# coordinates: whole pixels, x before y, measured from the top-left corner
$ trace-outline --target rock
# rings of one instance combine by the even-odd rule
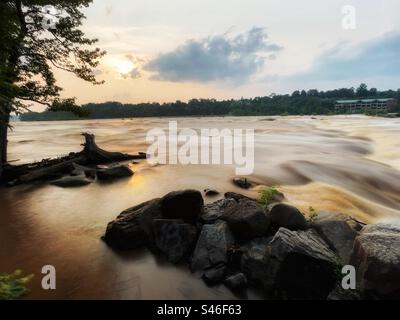
[[[196,239],[197,229],[193,226],[186,223],[182,220],[173,220],[155,219],[153,222],[155,244],[158,249],[165,254],[168,260],[173,263],[177,263],[183,259],[189,252],[192,248]]]
[[[161,210],[163,214],[163,218],[168,219],[181,219],[186,222],[194,224],[198,219],[203,212],[203,208],[204,202],[202,196],[200,192],[195,190],[186,190],[182,191],[178,191],[172,192],[166,195],[161,199],[160,206]]]
[[[153,220],[161,218],[162,214],[159,208],[160,199],[155,199],[131,208],[124,211],[113,221],[108,224],[105,235],[103,238],[109,246],[119,249],[134,249],[148,244],[152,242],[154,238],[153,227]]]
[[[398,299],[400,296],[400,226],[392,224],[378,224],[374,225],[368,225],[363,228],[360,234],[355,240],[351,263],[357,270],[357,277],[358,287],[366,299]]]
[[[250,241],[244,244],[241,248],[242,253],[241,258],[241,269],[251,284],[257,287],[261,287],[263,288],[269,285],[270,282],[268,276],[267,267],[269,256],[268,257],[269,249],[269,244],[273,237],[267,238],[257,238]]]
[[[269,217],[274,228],[278,229],[281,227],[294,231],[299,230],[304,230],[308,227],[308,223],[302,213],[296,208],[286,204],[280,203],[273,206],[269,214]]]
[[[225,210],[235,205],[236,205],[236,201],[233,199],[222,199],[212,203],[204,206],[204,212],[201,217],[202,222],[207,223],[213,223],[218,219],[222,217],[222,216],[225,212]]]
[[[343,301],[341,300],[348,301],[352,301],[361,300],[360,293],[356,290],[346,290],[342,288],[341,284],[340,284],[336,286],[336,287],[329,295],[326,300],[335,301]]]
[[[263,281],[268,292],[273,292],[275,296],[281,299],[297,300],[298,299],[325,300],[336,285],[340,273],[340,269],[338,263],[338,258],[335,254],[321,238],[315,230],[310,229],[306,231],[291,231],[284,228],[280,228],[269,245],[268,253],[266,259],[268,259],[266,273],[266,277]]]
[[[241,200],[246,200],[253,201],[257,202],[257,200],[234,192],[228,192],[224,194],[224,197],[227,199],[233,199],[237,201],[238,203]]]
[[[228,260],[227,254],[229,249],[233,246],[234,240],[230,230],[224,221],[218,221],[214,224],[207,224],[203,226],[195,249],[193,255],[191,266],[192,271],[203,271],[220,264],[226,264]]]
[[[230,289],[234,292],[243,292],[247,287],[247,280],[246,276],[242,273],[238,273],[236,274],[231,276],[225,279],[224,284]]]
[[[85,175],[86,177],[95,178],[97,169],[84,166],[74,163],[73,164],[73,170],[71,173],[71,175],[76,176]]]
[[[238,241],[246,241],[256,237],[266,236],[268,232],[270,224],[270,220],[269,219],[262,208],[254,201],[243,200],[235,205],[227,209],[222,217],[222,219],[226,221],[233,234]]]
[[[206,284],[211,285],[215,285],[221,282],[224,278],[226,273],[226,268],[227,270],[226,264],[223,263],[216,266],[206,270],[205,271],[202,277]]]
[[[85,186],[93,182],[84,175],[82,174],[83,175],[73,176],[66,176],[50,182],[50,184],[60,187],[64,188]]]
[[[352,253],[354,241],[358,234],[358,232],[362,227],[362,225],[346,215],[324,212],[320,212],[318,216],[317,220],[313,222],[311,226],[318,231],[318,232],[327,243],[339,256],[343,265],[349,264]]]
[[[243,189],[249,189],[252,185],[247,178],[241,177],[236,177],[233,179],[233,183],[237,186]]]
[[[128,177],[132,176],[134,174],[133,172],[128,166],[124,165],[121,165],[112,167],[108,168],[100,169],[97,172],[97,178],[100,180],[111,180]]]
[[[213,189],[205,189],[204,191],[205,195],[210,197],[219,195],[220,194],[217,190]]]

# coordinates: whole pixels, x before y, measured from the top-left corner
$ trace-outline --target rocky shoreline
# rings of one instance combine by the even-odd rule
[[[389,224],[366,225],[344,214],[320,212],[314,220],[308,220],[298,209],[283,202],[283,195],[279,195],[267,206],[254,199],[236,193],[228,192],[224,198],[205,206],[201,192],[194,190],[184,190],[170,193],[161,198],[151,200],[126,210],[108,224],[103,240],[111,247],[117,250],[133,250],[146,247],[156,254],[164,255],[168,261],[175,264],[187,264],[192,272],[200,276],[210,286],[224,284],[240,297],[245,299],[247,289],[251,287],[258,288],[267,299],[301,300],[396,299],[400,298],[400,226]],[[342,271],[345,265],[355,266],[357,286],[355,290],[344,290],[341,285],[344,275]]]

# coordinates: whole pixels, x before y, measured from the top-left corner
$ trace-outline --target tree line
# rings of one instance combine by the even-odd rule
[[[187,102],[178,101],[171,103],[153,103],[123,104],[119,102],[90,103],[78,107],[69,99],[67,104],[57,101],[43,113],[27,113],[22,115],[21,119],[26,121],[39,120],[61,120],[64,116],[66,120],[83,118],[96,119],[120,118],[182,116],[252,116],[261,115],[265,116],[282,115],[327,115],[335,113],[335,102],[339,99],[389,98],[395,98],[400,102],[400,88],[396,91],[392,90],[380,91],[375,88],[368,89],[367,85],[362,84],[357,88],[344,88],[326,91],[318,91],[318,89],[295,91],[291,94],[278,95],[274,94],[268,96],[234,100],[235,99],[218,101],[214,99],[193,99]],[[391,112],[400,112],[400,105],[398,104]]]

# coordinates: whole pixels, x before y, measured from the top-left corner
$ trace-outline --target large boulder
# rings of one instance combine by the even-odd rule
[[[156,219],[153,221],[154,237],[155,245],[159,250],[165,254],[168,260],[173,263],[178,263],[189,253],[193,246],[196,239],[197,229],[192,225],[186,223],[182,220],[176,220]]]
[[[268,238],[257,238],[250,241],[242,245],[240,249],[242,251],[241,260],[241,270],[246,276],[249,282],[254,286],[263,288],[267,287],[270,283],[267,266],[269,259],[269,244],[273,237]]]
[[[258,237],[266,236],[268,232],[270,225],[270,221],[263,209],[255,202],[246,200],[242,200],[234,206],[228,208],[221,218],[227,222],[229,227],[237,240],[240,242],[246,241]]]
[[[316,221],[313,222],[311,226],[318,231],[318,232],[327,243],[339,256],[343,265],[349,264],[353,249],[354,240],[358,236],[359,232],[362,228],[361,224],[350,217],[342,214],[331,213],[327,212],[320,212]]]
[[[292,206],[282,203],[278,203],[273,206],[269,213],[269,216],[271,220],[272,226],[277,229],[282,227],[293,231],[300,230],[304,230],[309,226],[303,214],[296,208]]]
[[[332,290],[334,289],[339,278],[340,270],[338,262],[338,258],[325,242],[320,237],[315,230],[299,231],[291,231],[284,228],[280,228],[270,243],[268,250],[266,278],[262,283],[267,284],[266,288],[269,293],[273,293],[275,297],[282,299],[313,299],[326,299]]]
[[[100,180],[111,180],[129,177],[133,175],[134,174],[133,172],[128,166],[124,165],[120,165],[112,167],[108,168],[105,168],[97,170],[97,178]]]
[[[223,281],[224,278],[227,270],[227,266],[225,263],[221,263],[217,265],[205,270],[204,273],[202,277],[206,284],[211,285],[215,285]]]
[[[204,212],[201,217],[202,222],[207,223],[214,223],[217,219],[221,218],[227,209],[233,206],[237,203],[234,199],[222,199],[217,201],[210,204],[204,206]]]
[[[84,175],[82,174],[83,175],[73,176],[66,176],[50,182],[50,184],[63,188],[72,188],[85,186],[93,182]]]
[[[228,226],[225,221],[218,221],[214,224],[205,224],[202,228],[196,247],[194,251],[191,266],[192,271],[203,271],[205,270],[221,264],[226,264],[228,261],[228,251],[234,244],[234,239]]]
[[[160,199],[154,199],[131,208],[124,211],[113,221],[108,224],[104,238],[105,242],[112,247],[119,249],[134,249],[148,244],[153,241],[154,237],[153,228],[153,220],[163,217],[159,207]]]
[[[168,219],[181,219],[186,222],[194,224],[199,218],[203,211],[204,201],[200,192],[195,190],[185,190],[183,191],[177,191],[169,193],[162,198],[160,202],[160,207],[163,214],[163,218]]]
[[[379,224],[375,225],[368,225],[363,228],[360,234],[355,240],[353,254],[351,260],[351,264],[356,267],[358,287],[366,298],[371,299],[399,299],[400,295],[400,226],[392,224]]]

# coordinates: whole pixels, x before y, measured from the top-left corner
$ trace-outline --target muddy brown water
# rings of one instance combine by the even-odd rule
[[[39,299],[230,299],[237,298],[223,286],[209,288],[184,266],[173,266],[145,251],[122,253],[113,251],[100,240],[107,224],[126,208],[178,189],[192,188],[200,190],[211,187],[221,192],[232,191],[243,192],[230,183],[235,173],[232,165],[151,165],[146,162],[130,165],[136,174],[131,178],[108,184],[94,183],[83,188],[64,189],[44,184],[0,189],[0,272],[10,272],[16,269],[35,274],[28,298]],[[198,130],[202,128],[251,128],[255,130],[255,171],[250,178],[260,185],[245,193],[254,196],[264,186],[278,185],[285,194],[288,201],[307,213],[311,205],[316,211],[325,210],[347,213],[367,222],[400,222],[400,119],[371,118],[362,116],[336,116],[332,117],[276,117],[274,121],[267,121],[271,117],[157,118],[55,122],[16,122],[9,138],[10,143],[9,158],[26,162],[52,157],[80,150],[82,141],[81,132],[90,131],[96,135],[98,144],[106,149],[133,153],[147,150],[145,138],[147,131],[155,127],[167,128],[169,120],[177,120],[180,128],[192,128]],[[41,267],[49,264],[55,266],[57,271],[57,289],[53,291],[41,290]],[[249,298],[259,298],[258,294],[250,292]]]

